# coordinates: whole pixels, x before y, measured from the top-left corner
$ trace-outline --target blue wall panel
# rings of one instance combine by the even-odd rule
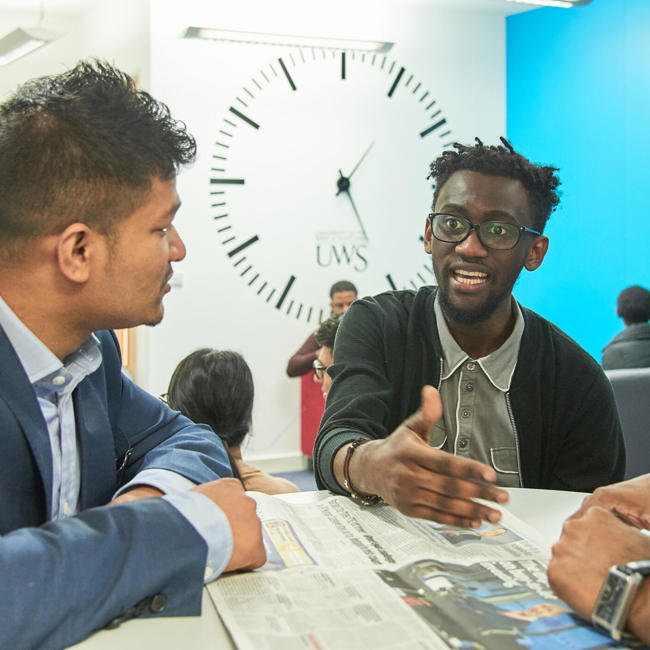
[[[650,0],[595,0],[584,8],[567,10],[547,7],[507,17],[507,133],[515,148],[534,161],[560,167],[561,204],[546,226],[551,248],[542,266],[532,274],[524,271],[514,292],[519,300],[561,327],[600,361],[602,348],[623,325],[614,312],[617,294],[632,283],[650,287]]]

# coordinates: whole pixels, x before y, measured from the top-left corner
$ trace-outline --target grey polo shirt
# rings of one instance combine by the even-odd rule
[[[450,332],[436,296],[434,306],[439,336],[443,352],[443,369],[440,386],[443,409],[443,417],[432,427],[430,444],[448,452],[478,460],[493,467],[497,473],[497,484],[506,487],[521,487],[517,436],[510,412],[508,393],[517,361],[520,343],[524,328],[524,321],[519,307],[515,300],[516,319],[513,331],[501,347],[487,356],[476,360],[472,359],[460,348]]]

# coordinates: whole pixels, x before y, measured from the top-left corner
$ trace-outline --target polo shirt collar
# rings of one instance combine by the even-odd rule
[[[515,300],[515,322],[512,333],[499,348],[488,355],[476,360],[490,381],[498,390],[505,392],[509,390],[513,374],[517,363],[519,348],[524,329],[524,319],[517,301]],[[460,347],[451,334],[439,303],[439,295],[435,296],[434,307],[438,332],[443,354],[443,372],[441,380],[446,380],[470,357]]]

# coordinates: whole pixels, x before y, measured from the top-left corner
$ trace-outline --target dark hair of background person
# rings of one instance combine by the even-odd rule
[[[332,298],[335,293],[342,292],[347,292],[349,291],[354,292],[355,296],[358,294],[356,286],[352,283],[348,281],[343,280],[335,283],[331,286],[330,291],[330,298]]]
[[[554,174],[559,168],[533,164],[527,158],[516,152],[510,143],[502,136],[501,141],[503,145],[493,145],[485,146],[477,137],[474,145],[453,144],[454,150],[445,150],[430,166],[430,178],[435,179],[436,185],[433,198],[434,207],[441,188],[453,173],[462,170],[467,170],[493,176],[502,176],[521,181],[527,192],[533,216],[533,228],[542,233],[551,213],[559,202],[559,196],[556,190],[561,180]]]
[[[197,145],[183,123],[173,119],[167,106],[137,88],[132,78],[104,61],[81,61],[72,69],[62,74],[37,78],[26,83],[0,107],[0,240],[5,251],[9,245],[16,246],[31,238],[59,233],[72,223],[81,222],[105,235],[110,235],[117,223],[126,217],[145,200],[153,177],[158,176],[165,180],[171,180],[180,167],[194,161]]]
[[[630,324],[647,322],[650,318],[650,291],[638,285],[634,285],[623,290],[619,295],[617,299],[617,315]]]
[[[240,446],[250,429],[254,396],[254,386],[251,371],[244,358],[237,352],[203,348],[190,353],[178,364],[171,377],[167,393],[167,403],[172,409],[177,410],[194,422],[208,425],[223,441],[227,451],[230,446]],[[228,451],[234,475],[240,479],[233,459]]]
[[[336,335],[340,322],[344,314],[338,314],[323,321],[316,332],[316,340],[320,347],[325,346],[333,350]]]

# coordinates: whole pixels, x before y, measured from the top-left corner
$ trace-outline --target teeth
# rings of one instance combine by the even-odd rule
[[[456,271],[455,274],[457,280],[463,284],[474,285],[483,283],[487,278],[487,273],[474,271]]]

